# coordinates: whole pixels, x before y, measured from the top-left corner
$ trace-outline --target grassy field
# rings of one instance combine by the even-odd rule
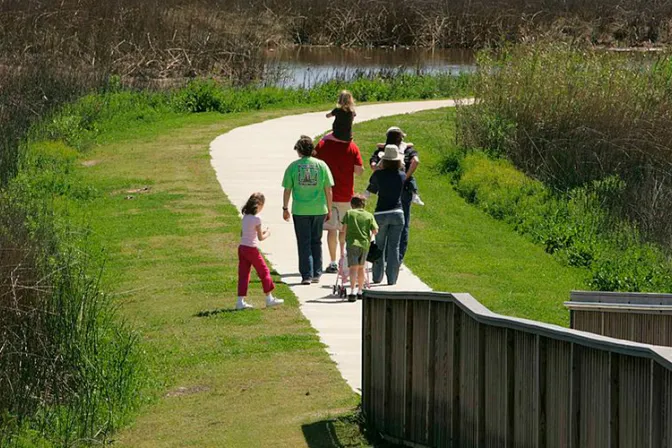
[[[355,136],[364,158],[368,160],[377,142],[384,141],[384,130],[391,126],[400,126],[408,135],[406,140],[414,143],[419,150],[421,163],[418,173],[419,190],[426,207],[412,206],[409,250],[405,261],[412,271],[435,290],[453,292],[467,292],[495,312],[568,326],[568,314],[562,305],[569,297],[570,290],[585,288],[585,271],[564,266],[538,246],[513,231],[509,225],[496,220],[469,204],[455,192],[448,176],[439,172],[444,153],[455,146],[455,110],[443,110],[386,118],[357,126]],[[367,177],[357,181],[357,191],[365,191]],[[376,202],[373,198],[368,206],[373,207]]]
[[[105,287],[114,293],[123,315],[140,331],[152,373],[156,376],[158,394],[148,394],[149,401],[133,425],[118,434],[115,447],[238,447],[259,446],[288,447],[333,447],[370,446],[361,433],[353,413],[359,400],[340,376],[308,322],[299,311],[297,301],[285,286],[279,286],[278,295],[287,301],[283,308],[232,313],[235,296],[239,217],[220,189],[209,162],[208,143],[217,135],[235,127],[301,110],[229,114],[200,114],[158,122],[130,136],[119,137],[87,153],[79,172],[101,192],[100,197],[79,212],[93,224],[93,241],[107,249]],[[454,111],[439,111],[384,119],[356,126],[356,137],[366,157],[389,124],[401,125],[421,151],[420,189],[427,207],[414,207],[408,265],[436,290],[469,292],[496,312],[562,324],[568,323],[562,304],[570,289],[582,286],[582,272],[564,266],[506,226],[466,203],[454,192],[447,177],[437,171],[442,149],[454,143]],[[263,300],[255,279],[250,302],[263,307]]]
[[[232,312],[235,298],[239,217],[220,189],[209,162],[208,144],[215,136],[233,128],[288,112],[259,113],[235,115],[203,114],[165,121],[126,139],[120,139],[91,151],[86,157],[87,167],[80,167],[85,177],[102,192],[102,197],[82,211],[93,224],[94,238],[107,248],[105,285],[114,292],[123,314],[141,332],[151,368],[158,379],[161,397],[146,407],[133,426],[119,434],[116,446],[139,447],[359,446],[364,442],[352,418],[330,421],[330,417],[353,412],[359,400],[338,373],[313,330],[298,309],[297,301],[286,286],[279,286],[278,296],[286,300],[286,306],[265,311],[259,285],[252,284],[250,302],[263,308],[243,313]],[[148,187],[144,193],[129,192]]]

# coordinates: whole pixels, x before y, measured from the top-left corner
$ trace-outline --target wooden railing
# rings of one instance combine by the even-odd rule
[[[570,311],[571,328],[616,338],[657,345],[672,346],[672,294],[635,293],[581,291],[572,291],[570,295],[570,301],[564,304]]]
[[[672,446],[672,349],[619,340],[526,320],[506,317],[492,313],[468,294],[414,293],[372,291],[365,293],[363,320],[363,355],[362,408],[368,424],[390,441],[411,446],[470,448],[475,447],[544,447],[599,448],[604,447],[655,448]]]

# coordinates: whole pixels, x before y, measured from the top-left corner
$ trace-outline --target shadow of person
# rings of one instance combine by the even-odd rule
[[[302,429],[308,448],[344,448],[344,445],[338,440],[338,436],[335,430],[333,421],[327,420],[303,425]]]
[[[240,310],[236,310],[235,308],[219,308],[221,309],[205,310],[200,311],[193,316],[198,317],[207,317],[228,313],[233,313],[240,312]]]
[[[391,444],[385,441],[377,434],[373,434],[360,422],[356,422],[352,417],[346,416],[302,425],[302,429],[304,437],[309,448],[344,448],[358,446],[370,446],[376,448],[402,448],[398,445]],[[337,430],[335,424],[337,424],[341,430]],[[367,445],[362,445],[365,441]]]

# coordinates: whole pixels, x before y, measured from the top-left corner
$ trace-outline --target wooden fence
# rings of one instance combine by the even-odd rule
[[[599,448],[604,447],[651,448],[672,447],[672,349],[619,340],[526,320],[506,317],[492,313],[468,294],[414,293],[372,291],[365,293],[363,320],[363,355],[362,408],[368,424],[390,441],[410,446],[470,448],[475,447],[544,447]]]
[[[672,294],[634,293],[579,291],[573,291],[570,296],[570,301],[564,304],[570,311],[571,328],[616,338],[657,345],[672,346]]]

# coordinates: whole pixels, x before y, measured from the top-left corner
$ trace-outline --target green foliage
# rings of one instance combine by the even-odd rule
[[[60,140],[80,151],[88,149],[93,144],[116,132],[122,131],[126,133],[134,127],[156,122],[174,115],[189,113],[218,112],[222,114],[335,102],[339,91],[345,89],[351,90],[358,101],[384,101],[452,97],[462,97],[470,92],[470,75],[414,75],[392,72],[370,74],[362,73],[360,77],[351,81],[332,80],[308,89],[301,88],[291,89],[258,86],[236,87],[229,83],[208,79],[197,79],[178,89],[160,92],[123,90],[111,79],[109,87],[98,93],[90,94],[60,109],[44,122],[35,126],[31,133],[32,140]]]
[[[563,195],[555,194],[539,181],[529,178],[504,159],[491,159],[483,152],[473,152],[463,157],[457,166],[452,158],[451,166],[462,175],[453,177],[456,190],[467,200],[494,217],[510,223],[516,230],[542,245],[548,253],[553,254],[570,266],[586,268],[590,271],[589,285],[592,289],[607,291],[643,291],[672,292],[672,264],[659,247],[645,242],[636,228],[621,221],[615,221],[604,207],[624,190],[625,184],[614,175],[582,187],[578,187]]]

